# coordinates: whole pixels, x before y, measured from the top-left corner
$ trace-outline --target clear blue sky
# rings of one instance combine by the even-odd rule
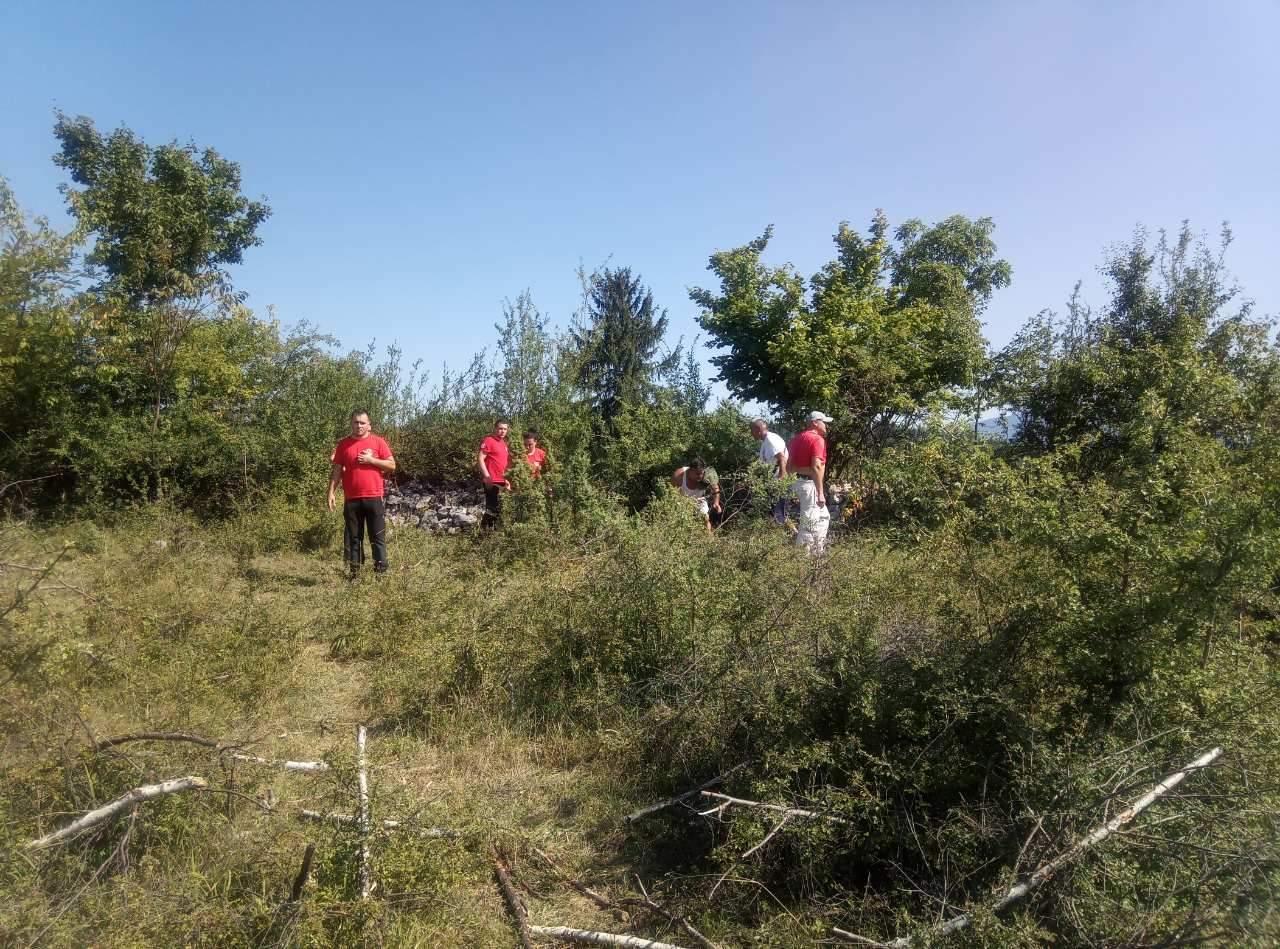
[[[274,212],[234,279],[260,311],[272,303],[283,322],[311,321],[352,347],[398,340],[411,357],[457,366],[492,341],[502,301],[528,288],[541,309],[563,325],[577,302],[577,265],[624,264],[641,274],[671,318],[673,335],[697,333],[687,287],[708,284],[707,256],[777,227],[768,257],[811,273],[830,257],[830,237],[841,219],[864,227],[878,206],[896,223],[907,217],[993,216],[1000,252],[1014,264],[1014,286],[998,294],[987,314],[987,337],[999,346],[1037,309],[1060,306],[1078,278],[1094,303],[1104,297],[1095,270],[1107,245],[1128,238],[1137,224],[1174,229],[1184,217],[1212,236],[1229,219],[1237,237],[1228,263],[1262,313],[1280,312],[1280,55],[1280,3],[1252,2],[947,3],[757,2],[377,4],[8,0],[0,45],[5,93],[0,115],[0,169],[26,208],[64,221],[51,132],[54,108],[92,117],[104,130],[125,123],[149,141],[193,140],[241,163],[246,193],[267,198]]]

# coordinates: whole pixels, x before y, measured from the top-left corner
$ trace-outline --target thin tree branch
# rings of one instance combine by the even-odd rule
[[[27,844],[25,849],[38,849],[62,842],[109,821],[132,806],[158,797],[184,791],[208,788],[207,782],[201,777],[190,776],[174,779],[151,785],[144,785],[133,789],[114,801],[87,813],[68,826]]]

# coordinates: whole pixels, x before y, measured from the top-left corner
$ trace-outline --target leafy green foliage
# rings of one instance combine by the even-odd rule
[[[843,223],[835,236],[837,257],[806,283],[790,266],[771,267],[761,263],[772,229],[743,247],[714,254],[708,267],[720,281],[719,293],[695,288],[690,297],[704,309],[700,321],[715,346],[725,351],[711,359],[732,392],[796,415],[813,406],[834,414],[833,452],[873,451],[935,406],[958,405],[961,390],[973,384],[986,356],[977,318],[992,292],[1010,281],[1010,265],[995,257],[991,219],[970,220],[957,216],[930,227],[914,220],[904,223],[890,240],[887,218],[877,213],[865,238]]]

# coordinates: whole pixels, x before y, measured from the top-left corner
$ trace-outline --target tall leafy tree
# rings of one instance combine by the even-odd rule
[[[54,131],[61,148],[53,160],[70,174],[72,184],[62,187],[69,207],[81,230],[94,239],[85,261],[94,277],[99,312],[98,351],[100,358],[131,370],[131,378],[121,378],[121,401],[142,400],[151,407],[153,431],[159,428],[163,405],[173,398],[174,370],[179,350],[199,320],[224,315],[242,299],[232,288],[228,267],[240,262],[245,250],[260,243],[256,230],[271,212],[266,204],[242,196],[239,166],[211,149],[173,143],[150,147],[124,126],[104,136],[88,118],[58,114]]]
[[[1154,241],[1140,230],[1131,242],[1114,250],[1101,268],[1110,288],[1110,300],[1096,311],[1074,294],[1065,319],[1048,312],[1038,316],[994,359],[990,387],[1019,422],[1017,441],[1024,450],[1041,453],[1070,445],[1080,445],[1089,470],[1115,470],[1121,459],[1140,466],[1161,453],[1181,426],[1236,446],[1255,442],[1255,426],[1266,419],[1251,407],[1271,404],[1277,379],[1276,351],[1271,341],[1271,323],[1254,318],[1250,302],[1242,301],[1222,262],[1231,235],[1225,229],[1220,248],[1213,250],[1185,225],[1172,238],[1162,233]]]
[[[773,230],[744,246],[712,255],[709,268],[720,281],[719,293],[697,288],[690,295],[703,311],[699,321],[721,352],[711,359],[732,393],[743,398],[763,402],[788,415],[816,406],[836,415],[835,442],[841,449],[873,449],[931,408],[959,404],[961,391],[974,384],[986,354],[978,318],[993,292],[1011,281],[1011,266],[996,256],[992,220],[954,216],[932,226],[910,219],[891,235],[886,217],[877,211],[865,236],[842,223],[835,236],[836,258],[806,282],[791,266],[771,267],[761,262]]]
[[[571,337],[578,354],[578,384],[587,395],[598,415],[609,430],[625,405],[642,403],[650,396],[659,377],[670,372],[678,359],[678,353],[659,355],[668,323],[666,313],[656,311],[652,293],[629,268],[604,270],[592,275],[587,290],[585,326],[571,331]]]

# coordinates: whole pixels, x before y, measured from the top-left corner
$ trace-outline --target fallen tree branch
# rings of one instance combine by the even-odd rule
[[[618,947],[625,949],[682,949],[682,947],[641,937],[622,935],[576,929],[560,926],[556,927],[528,926],[529,931],[532,935],[547,939],[553,939],[587,945]]]
[[[357,728],[356,741],[357,745],[358,797],[357,826],[361,836],[359,873],[361,885],[361,898],[367,901],[372,891],[372,880],[370,870],[370,857],[369,842],[370,820],[368,786],[365,756],[366,734],[366,727],[361,723]]]
[[[886,949],[887,944],[847,931],[838,927],[832,927],[832,934],[859,945],[874,947],[878,949]]]
[[[830,822],[842,824],[850,824],[848,820],[817,812],[742,799],[708,791],[700,791],[701,796],[724,802],[704,812],[699,812],[702,816],[725,811],[728,807],[736,805],[745,806],[768,810],[784,814],[790,817],[824,820]]]
[[[1223,754],[1222,747],[1215,747],[1181,769],[1165,778],[1134,803],[1072,846],[1068,850],[1036,869],[1028,878],[1013,885],[992,907],[993,912],[999,913],[1021,900],[1053,877],[1060,869],[1134,820],[1147,808],[1176,787],[1187,777],[1197,771],[1207,768]],[[930,930],[929,935],[930,940],[957,932],[969,926],[973,920],[971,914],[964,913]],[[897,938],[883,945],[896,949],[909,949],[914,943],[913,937],[908,936]],[[847,936],[851,934],[832,930],[838,935]]]
[[[94,745],[94,751],[99,752],[115,746],[138,741],[158,741],[187,742],[214,749],[233,760],[282,768],[283,770],[301,772],[320,772],[330,770],[330,765],[323,761],[300,761],[271,759],[232,750],[242,746],[224,743],[214,739],[199,735],[180,732],[138,732],[108,738],[97,741]]]
[[[383,819],[377,823],[383,830],[392,831],[400,830],[428,837],[455,838],[461,835],[458,831],[436,827],[419,827],[407,822],[390,819]],[[324,813],[303,808],[298,813],[302,819],[318,822],[329,822],[347,825],[358,825],[359,820],[356,815],[336,813]]]
[[[787,812],[782,818],[766,836],[762,841],[742,854],[740,860],[748,857],[765,847],[769,842],[791,819],[793,815]]]
[[[192,743],[211,748],[220,749],[224,747],[221,743],[214,739],[189,733],[175,732],[138,732],[102,739],[96,742],[93,748],[94,752],[100,752],[108,748],[137,741],[168,741]]]
[[[330,770],[330,765],[323,761],[300,761],[269,759],[243,753],[232,752],[226,755],[234,760],[277,767],[287,771],[314,773]]]
[[[681,803],[697,795],[706,789],[722,782],[729,776],[745,766],[747,762],[743,762],[725,772],[706,781],[697,787],[675,796],[639,809],[624,817],[623,824],[629,824],[651,814]]]
[[[25,849],[37,849],[57,844],[107,822],[137,804],[162,796],[190,790],[207,789],[207,782],[201,777],[189,776],[169,780],[156,784],[137,787],[110,803],[88,812],[68,826],[27,844]]]
[[[301,899],[306,884],[310,875],[316,844],[309,842],[305,849],[301,867],[292,885],[290,903],[296,903]]]
[[[532,949],[531,931],[527,918],[527,912],[512,884],[507,867],[502,857],[495,850],[494,859],[494,871],[495,877],[509,912],[516,925],[521,946],[525,949]]]
[[[628,917],[615,903],[572,877],[560,867],[545,853],[533,846],[532,851],[541,859],[562,879],[571,887],[592,901],[597,907],[609,911],[621,922],[626,922]]]

